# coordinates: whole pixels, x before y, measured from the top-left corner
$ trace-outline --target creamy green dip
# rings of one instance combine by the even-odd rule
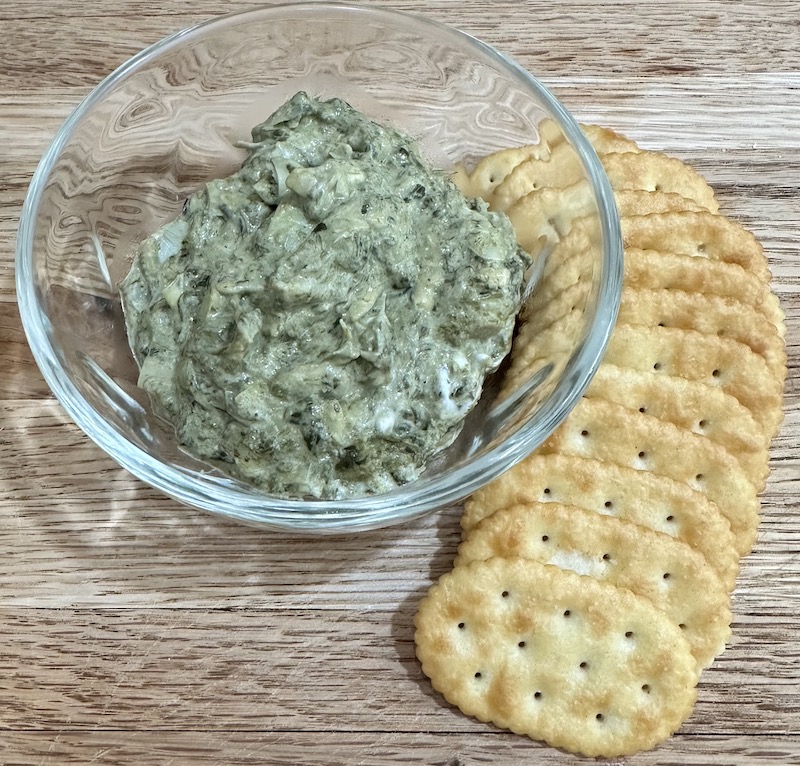
[[[431,456],[452,442],[481,392],[485,376],[498,367],[509,348],[528,258],[518,246],[510,222],[478,200],[466,200],[446,177],[427,168],[409,137],[372,122],[341,100],[318,101],[300,92],[253,130],[248,159],[234,176],[212,181],[188,199],[182,215],[146,239],[120,288],[130,343],[140,370],[139,385],[146,390],[157,413],[172,424],[186,450],[275,495],[335,498],[384,492],[418,477]]]

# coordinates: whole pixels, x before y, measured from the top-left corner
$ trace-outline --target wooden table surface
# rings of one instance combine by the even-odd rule
[[[179,28],[252,3],[235,1],[7,0],[0,7],[0,576],[0,764],[221,764],[335,764],[465,766],[476,764],[569,764],[580,760],[466,718],[433,693],[414,656],[412,619],[419,599],[434,578],[449,569],[459,537],[457,507],[400,528],[340,539],[298,539],[238,526],[177,504],[145,486],[114,464],[71,423],[47,389],[26,345],[15,303],[13,259],[18,218],[31,174],[62,120],[94,85],[136,51]],[[392,4],[451,23],[495,45],[542,78],[579,118],[619,128],[647,147],[668,151],[697,166],[715,187],[724,210],[752,229],[768,249],[777,290],[787,315],[789,360],[785,424],[772,449],[772,469],[757,547],[745,561],[734,598],[734,634],[726,652],[702,678],[696,710],[677,735],[656,751],[629,759],[630,764],[800,764],[800,428],[798,360],[800,325],[800,2],[648,1],[543,2],[418,0]]]

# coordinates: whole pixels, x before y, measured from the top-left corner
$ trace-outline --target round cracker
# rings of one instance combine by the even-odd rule
[[[672,733],[690,713],[695,697],[696,669],[687,641],[668,617],[648,601],[624,589],[530,560],[496,558],[457,568],[442,576],[422,601],[414,621],[417,656],[434,687],[466,714],[561,748],[591,756],[617,757],[654,746]]]
[[[782,403],[782,386],[774,377],[765,360],[745,345],[734,340],[706,335],[692,330],[617,323],[610,339],[605,358],[609,363],[664,375],[672,375],[718,387],[735,398],[752,413],[771,441],[783,420]],[[554,324],[543,339],[543,345],[555,345],[561,324],[567,324],[570,320],[566,318],[563,322]],[[537,354],[535,350],[519,353],[528,361]]]
[[[751,412],[733,397],[720,389],[706,384],[677,377],[619,367],[605,363],[599,367],[586,392],[586,397],[604,399],[653,416],[707,437],[724,448],[737,459],[749,479],[759,490],[763,489],[768,473],[768,441],[762,428]]]
[[[582,399],[561,425],[538,450],[543,454],[553,452],[594,458],[656,473],[682,482],[703,493],[718,506],[729,521],[738,553],[743,556],[750,551],[755,541],[759,518],[759,504],[755,487],[747,478],[738,462],[724,449],[707,438],[624,406],[598,399]]]
[[[542,187],[565,188],[584,179],[585,173],[577,153],[568,142],[555,145],[548,159],[531,158],[517,165],[494,191],[492,199],[492,209],[499,211],[506,211],[527,194]]]
[[[785,325],[784,314],[776,296],[763,281],[737,264],[680,254],[633,248],[625,248],[624,281],[626,286],[636,289],[676,289],[733,299],[754,307],[774,325],[780,338],[785,337]]]
[[[786,376],[786,353],[784,345],[775,328],[762,314],[752,307],[731,298],[673,289],[650,290],[625,287],[623,292],[617,321],[628,324],[670,327],[692,330],[708,335],[732,339],[746,345],[765,359],[772,373],[782,386]]]
[[[692,200],[674,192],[652,191],[637,189],[621,189],[614,192],[618,215],[623,216],[646,215],[680,211],[703,211],[705,207]]]
[[[755,275],[767,284],[771,278],[764,250],[750,231],[725,217],[706,212],[685,211],[621,218],[624,247],[637,249],[666,251],[678,254],[701,257],[737,264]]]
[[[674,538],[617,518],[558,503],[530,503],[498,511],[475,527],[459,548],[455,567],[494,557],[531,559],[575,572],[628,590],[647,599],[671,618],[682,630],[700,670],[706,667],[722,652],[729,637],[731,616],[728,591],[702,555]]]
[[[674,193],[694,201],[705,209],[714,213],[719,209],[713,190],[699,173],[678,159],[658,152],[648,151],[644,152],[618,152],[603,154],[600,158],[614,192],[633,189]]]
[[[533,502],[557,502],[612,516],[673,537],[701,553],[729,591],[733,588],[739,567],[739,560],[729,523],[717,506],[704,495],[681,482],[652,473],[589,458],[553,453],[530,455],[507,472],[473,494],[465,504],[461,525],[465,536],[482,520],[499,510]]]

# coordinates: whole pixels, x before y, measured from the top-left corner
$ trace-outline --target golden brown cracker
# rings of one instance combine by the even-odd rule
[[[533,453],[492,482],[476,492],[466,501],[461,523],[465,536],[482,520],[499,510],[533,502],[557,502],[612,516],[664,534],[683,542],[704,556],[728,590],[732,589],[738,572],[739,561],[729,523],[717,506],[703,494],[678,481],[648,472],[597,460],[570,455]]]
[[[520,312],[520,317],[524,322],[533,317],[542,305],[555,296],[553,291],[557,280],[561,283],[565,282],[564,277],[554,278],[560,267],[576,255],[580,256],[586,276],[563,285],[565,290],[577,281],[583,282],[587,291],[591,289],[588,277],[596,267],[601,238],[599,224],[596,217],[591,216],[582,218],[561,238],[551,247],[547,247],[546,236],[536,239],[534,235],[534,227],[516,227],[519,244],[534,257],[543,258],[542,276],[535,285],[531,295],[526,298]],[[544,250],[540,252],[536,249],[544,246]]]
[[[554,147],[547,159],[532,158],[524,161],[517,165],[494,191],[491,208],[501,212],[506,211],[523,197],[533,191],[545,187],[565,188],[582,180],[585,174],[579,156],[569,143],[564,142]]]
[[[625,251],[624,280],[626,286],[636,289],[675,289],[734,299],[753,307],[765,316],[775,327],[781,339],[785,336],[784,315],[777,298],[765,282],[737,264],[686,255],[627,247]]]
[[[470,197],[480,197],[490,203],[496,188],[516,166],[527,159],[534,158],[544,159],[549,156],[550,150],[545,144],[538,143],[524,146],[502,149],[488,154],[479,160],[472,172],[468,172],[461,166],[457,166],[453,180],[464,195]]]
[[[547,297],[547,292],[535,293],[526,306],[522,316],[526,321],[526,331],[535,334],[539,334],[568,313],[577,311],[582,314],[586,310],[592,286],[587,280],[582,280],[571,285],[557,295],[551,298]]]
[[[589,140],[596,152],[600,154],[612,152],[640,152],[641,150],[636,142],[609,128],[592,124],[581,124],[580,126],[583,132]]]
[[[727,450],[739,461],[749,479],[759,490],[763,488],[768,472],[768,441],[760,425],[749,411],[733,397],[718,388],[682,378],[630,369],[605,363],[600,365],[586,392],[586,398],[602,398],[653,416],[707,437]]]
[[[609,128],[593,124],[580,124],[581,130],[597,152],[622,151],[636,152],[640,150],[635,141]],[[541,139],[551,150],[561,144],[567,142],[563,132],[556,122],[548,118],[540,122],[539,129]]]
[[[614,192],[618,214],[623,217],[656,214],[681,211],[701,211],[706,210],[703,206],[692,200],[674,192],[651,191],[640,189],[621,189]]]
[[[746,345],[764,358],[775,378],[783,384],[786,374],[786,353],[784,345],[773,324],[752,307],[731,298],[673,289],[650,290],[625,287],[623,292],[617,321],[628,324],[670,327],[692,330],[708,335],[735,340]]]
[[[752,413],[770,440],[774,437],[783,419],[782,404],[782,386],[774,377],[764,358],[745,345],[733,340],[713,337],[691,330],[617,323],[611,336],[604,360],[615,365],[680,377],[718,387],[735,398]],[[572,320],[569,316],[553,325],[542,339],[542,344],[529,343],[530,349],[521,349],[515,353],[524,361],[544,356],[538,345],[557,345],[560,330]]]
[[[668,737],[692,711],[697,675],[689,644],[669,618],[648,601],[624,589],[530,560],[496,558],[457,568],[441,577],[422,601],[415,619],[417,656],[435,688],[468,715],[561,748],[591,756],[616,757],[649,748]]]
[[[602,154],[600,158],[614,192],[631,189],[674,193],[694,201],[707,210],[716,213],[719,208],[712,189],[699,173],[679,160],[657,152],[622,152]]]
[[[555,248],[553,252],[558,256],[549,262],[545,270],[545,277],[537,287],[535,304],[532,305],[532,312],[539,305],[543,305],[555,299],[566,290],[579,283],[590,283],[595,268],[597,264],[597,251],[586,245],[583,249],[570,253],[563,251],[557,253]]]
[[[736,264],[756,275],[761,280],[768,283],[771,278],[766,257],[762,247],[751,233],[740,225],[723,216],[710,213],[685,211],[641,216],[632,216],[621,219],[624,248],[665,251],[678,254],[701,257]]]
[[[739,555],[744,555],[750,551],[755,541],[759,518],[759,504],[756,489],[733,456],[709,439],[648,415],[617,404],[597,399],[582,399],[562,424],[538,450],[542,454],[554,452],[589,457],[648,471],[680,481],[705,494],[716,504],[729,521]]]
[[[525,247],[525,243],[548,241],[556,242],[565,236],[571,229],[576,219],[591,215],[597,215],[597,206],[590,186],[584,179],[563,188],[551,187],[539,188],[523,196],[505,211],[512,223],[521,246]]]
[[[558,503],[539,503],[535,502],[498,511],[477,525],[459,547],[455,567],[494,557],[510,558],[521,557],[552,565],[621,587],[647,599],[664,612],[682,629],[700,669],[707,667],[723,649],[730,635],[731,618],[728,592],[702,554],[674,538],[617,518]]]

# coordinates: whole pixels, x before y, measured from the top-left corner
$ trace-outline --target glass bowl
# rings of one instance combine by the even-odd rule
[[[63,125],[41,161],[30,186],[19,227],[16,280],[21,317],[32,351],[50,388],[80,428],[122,466],[147,483],[186,504],[252,524],[295,532],[332,533],[371,529],[406,521],[458,501],[520,461],[547,438],[579,399],[597,367],[616,318],[621,283],[622,245],[613,195],[598,158],[573,118],[532,75],[491,47],[459,31],[422,18],[383,9],[314,2],[267,7],[224,16],[176,34],[134,56],[95,88]],[[300,89],[318,97],[340,97],[378,122],[388,123],[414,136],[432,165],[443,170],[470,166],[492,150],[536,143],[545,124],[570,149],[587,192],[582,213],[597,229],[588,256],[588,286],[572,309],[571,331],[561,341],[562,354],[501,395],[491,379],[456,442],[433,460],[419,479],[382,495],[342,500],[283,499],[265,494],[184,453],[170,428],[153,415],[147,397],[137,386],[137,370],[128,346],[117,290],[139,242],[179,213],[186,196],[211,178],[233,173],[245,156],[235,143],[248,139],[250,129]],[[535,292],[548,282],[545,251],[529,274],[529,289]]]

